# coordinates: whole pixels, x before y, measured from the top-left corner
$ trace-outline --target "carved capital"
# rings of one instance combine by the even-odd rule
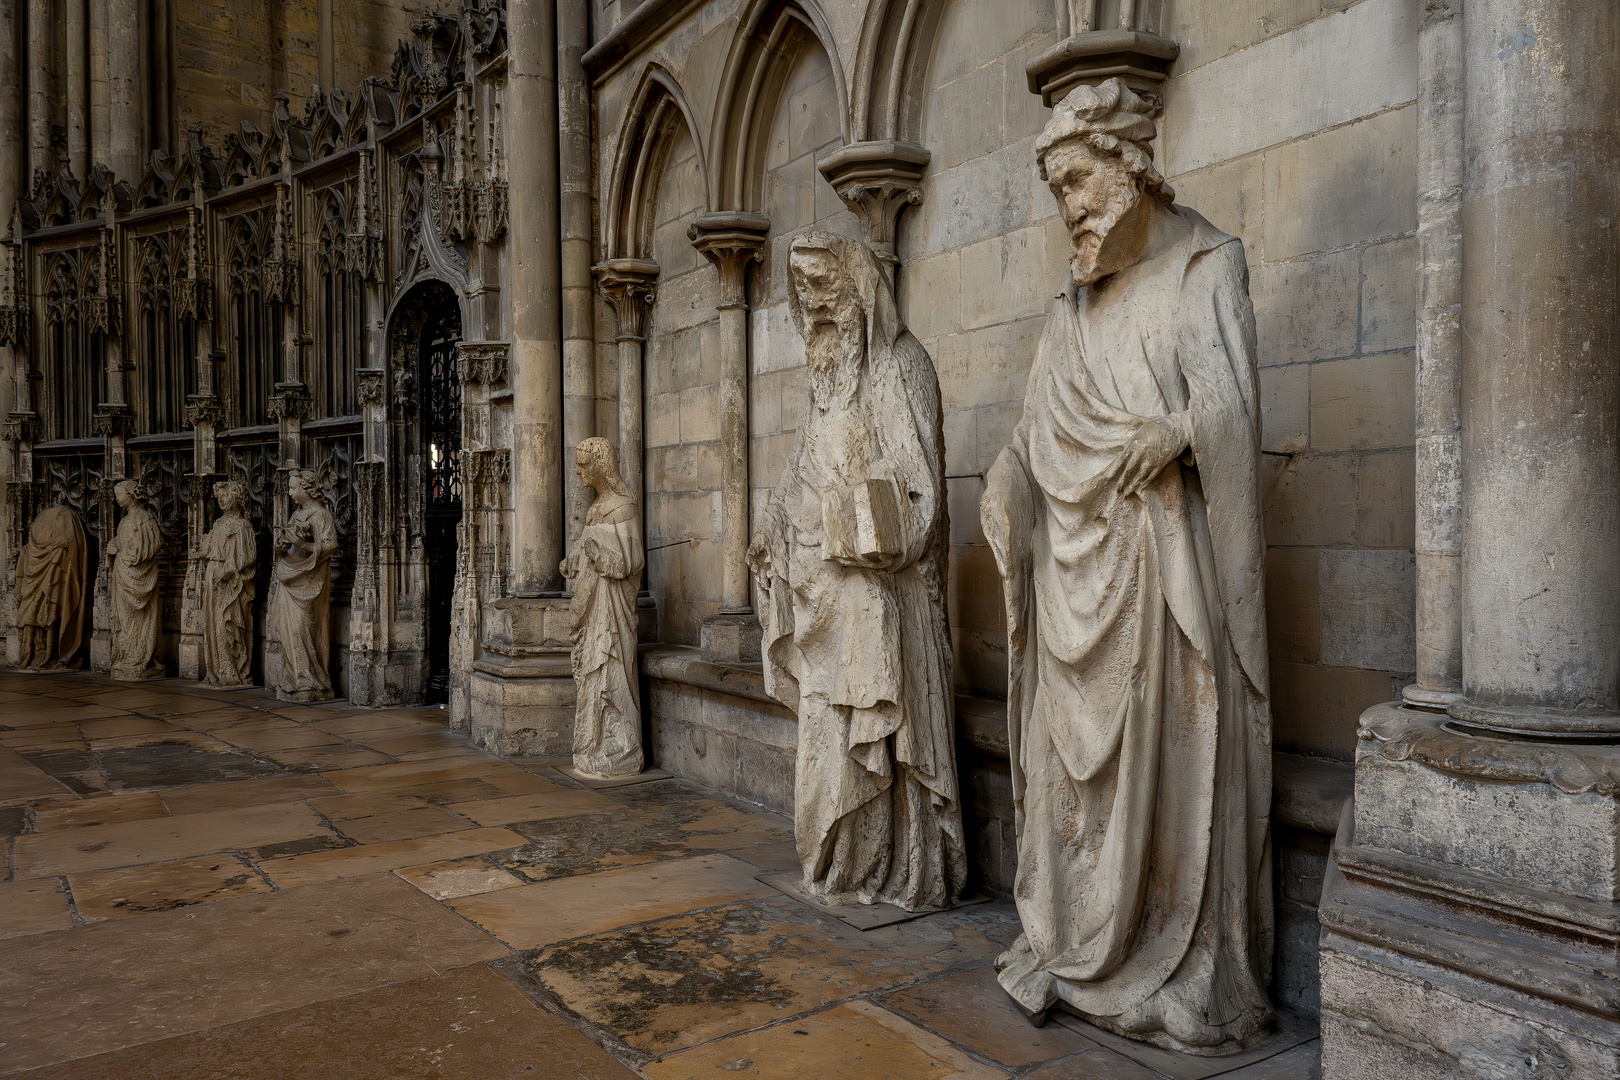
[[[1044,105],[1051,107],[1079,84],[1099,84],[1107,78],[1117,77],[1128,86],[1157,103],[1170,66],[1180,52],[1178,43],[1159,34],[1135,29],[1110,29],[1106,30],[1084,30],[1067,38],[1036,56],[1026,67],[1027,89],[1041,97]]]
[[[205,424],[217,429],[223,425],[225,414],[223,405],[219,398],[213,395],[189,395],[187,401],[185,420],[187,426],[194,427]]]
[[[312,401],[309,389],[301,383],[277,383],[276,391],[271,397],[268,404],[268,413],[271,418],[278,420],[308,420],[312,411]]]
[[[98,406],[92,419],[91,428],[94,435],[105,438],[116,438],[127,437],[132,431],[132,414],[129,406],[105,403]]]
[[[509,344],[505,342],[462,342],[457,345],[459,374],[464,383],[497,385],[508,381]]]
[[[6,441],[14,443],[22,441],[33,442],[39,440],[42,424],[38,414],[31,412],[13,412],[5,419],[3,427],[3,436]]]
[[[384,404],[385,382],[385,372],[381,369],[359,369],[357,373],[357,392],[360,403],[365,407],[380,407]]]
[[[868,243],[884,262],[895,262],[896,221],[904,207],[922,202],[921,180],[930,158],[929,151],[918,145],[890,140],[879,140],[844,146],[817,163],[818,169],[844,202],[863,222]]]
[[[763,250],[770,225],[769,219],[762,215],[743,212],[704,213],[689,229],[688,236],[694,247],[714,264],[719,274],[722,294],[721,307],[737,306],[746,303],[745,287],[748,264],[763,259]]]
[[[657,276],[660,271],[659,265],[652,260],[615,259],[605,261],[593,267],[599,289],[615,311],[617,339],[622,340],[638,340],[644,337],[646,316],[655,298]]]

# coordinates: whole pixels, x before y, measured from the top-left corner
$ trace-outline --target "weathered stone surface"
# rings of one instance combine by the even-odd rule
[[[222,512],[203,542],[203,556],[207,561],[203,604],[206,680],[210,685],[227,686],[244,685],[250,683],[254,629],[253,607],[257,541],[250,522],[244,517],[248,493],[243,483],[232,481],[214,485],[214,494]]]
[[[1132,1037],[1174,1050],[1216,1055],[1245,1050],[1268,1034],[1273,1013],[1253,958],[1269,954],[1273,915],[1251,889],[1264,864],[1270,789],[1270,711],[1263,683],[1268,648],[1257,586],[1264,567],[1259,485],[1258,375],[1242,245],[1171,201],[1152,162],[1153,107],[1116,79],[1069,92],[1035,146],[1070,236],[1071,287],[1052,303],[1017,434],[987,475],[980,516],[1003,577],[1007,604],[1010,725],[1019,747],[1013,794],[1021,805],[1017,899],[1025,934],[997,962],[1002,986],[1031,1016],[1061,1006]],[[1209,517],[1193,513],[1193,487],[1178,461],[1186,453],[1196,458],[1199,497],[1209,497]],[[1210,1003],[1199,1015],[1174,1004],[1183,994]],[[1170,723],[1194,736],[1161,741],[1160,728]]]
[[[279,699],[287,701],[320,701],[333,697],[330,662],[331,559],[338,543],[334,517],[322,500],[315,473],[297,469],[289,476],[289,496],[296,508],[276,539],[277,560],[274,572],[268,619],[270,632],[279,646],[279,670],[273,682]]]
[[[27,544],[18,557],[14,590],[15,620],[20,643],[17,662],[22,668],[39,669],[70,668],[81,666],[85,639],[87,570],[86,535],[80,519],[68,507],[52,507],[41,512],[30,526]]]
[[[795,238],[788,261],[790,307],[807,347],[811,403],[800,440],[763,513],[748,554],[762,618],[765,690],[799,714],[794,816],[807,893],[837,903],[890,903],[911,911],[947,907],[967,881],[950,718],[949,645],[944,590],[947,509],[937,380],[930,356],[901,323],[888,280],[871,248],[830,234],[812,233]]]
[[[161,615],[158,595],[159,555],[164,542],[157,518],[144,503],[146,492],[138,482],[126,480],[115,486],[115,498],[124,511],[115,536],[107,546],[112,622],[112,650],[108,669],[112,678],[129,681],[161,677],[164,673],[162,665],[154,661],[160,629]]]

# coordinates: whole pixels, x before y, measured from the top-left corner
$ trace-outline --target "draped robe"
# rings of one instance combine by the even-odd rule
[[[947,907],[965,885],[966,862],[954,759],[951,654],[944,602],[946,518],[941,404],[932,362],[920,343],[901,326],[875,258],[860,250],[870,263],[857,268],[856,283],[867,322],[866,355],[847,400],[812,402],[785,471],[766,508],[770,544],[767,565],[755,570],[764,636],[766,689],[799,714],[795,781],[795,835],[807,892],[836,903],[888,903],[914,911]],[[890,480],[897,495],[903,551],[880,567],[847,566],[822,557],[824,495],[874,478]]]
[[[602,495],[591,506],[573,556],[572,645],[571,661],[576,688],[573,765],[578,771],[599,776],[630,776],[641,772],[644,764],[639,700],[637,591],[644,560],[640,508],[630,495]],[[586,554],[587,541],[595,544],[595,557]]]
[[[1014,891],[1025,934],[997,962],[1003,987],[1032,1015],[1059,1004],[1103,1026],[1170,1048],[1199,1053],[1227,1053],[1268,1029],[1272,909],[1269,883],[1270,723],[1263,595],[1264,551],[1258,501],[1259,407],[1253,324],[1242,245],[1179,206],[1191,230],[1177,247],[1098,286],[1061,295],[1051,307],[1015,436],[989,474],[980,513],[1006,584],[1009,625],[1009,728],[1020,862]],[[1141,419],[1171,415],[1190,435],[1190,449],[1135,496],[1120,495],[1109,470]]]
[[[19,666],[32,670],[77,667],[80,663],[85,616],[84,600],[87,571],[87,545],[83,524],[70,508],[56,505],[41,512],[30,526],[27,542],[19,556],[15,588],[20,646]]]
[[[332,513],[321,503],[312,501],[295,510],[286,527],[288,535],[300,537],[305,554],[295,560],[284,549],[275,565],[269,616],[270,627],[281,647],[281,670],[276,692],[282,700],[305,701],[325,700],[333,696],[329,670],[331,557],[338,544]]]
[[[209,685],[238,686],[251,682],[253,577],[257,558],[257,540],[251,523],[241,513],[226,513],[218,519],[208,534],[205,543],[206,560],[204,613],[206,680]]]
[[[130,680],[159,677],[164,673],[162,667],[152,662],[159,638],[161,609],[157,591],[159,576],[158,556],[162,545],[161,531],[155,515],[144,506],[137,505],[126,513],[117,528],[108,589],[111,603],[111,643],[110,676],[115,679]]]

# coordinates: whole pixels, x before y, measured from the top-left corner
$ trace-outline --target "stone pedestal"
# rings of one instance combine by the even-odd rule
[[[701,658],[708,663],[757,664],[761,659],[762,626],[756,614],[749,613],[722,613],[705,620],[700,629]]]
[[[1445,716],[1390,703],[1363,714],[1357,758],[1354,818],[1341,829],[1320,910],[1324,1078],[1331,1080],[1473,1080],[1480,1077],[1614,1077],[1620,1071],[1620,749],[1474,737],[1448,726]]]
[[[575,692],[570,662],[570,605],[565,597],[506,598],[487,607],[483,655],[475,662],[469,684],[471,738],[479,747],[504,757],[541,755],[566,756],[572,754]]]

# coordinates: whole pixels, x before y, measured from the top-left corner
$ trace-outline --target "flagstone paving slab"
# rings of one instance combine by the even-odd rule
[[[372,844],[421,837],[472,828],[468,822],[439,808],[432,806],[348,820],[338,825],[338,831],[361,844]]]
[[[356,769],[385,763],[390,759],[376,751],[339,744],[334,744],[265,752],[264,756],[287,767],[322,773],[332,770]]]
[[[675,917],[547,948],[526,962],[527,969],[571,1010],[608,1030],[636,1049],[659,1055],[816,1009],[840,1000],[918,981],[956,966],[986,963],[1015,939],[1019,926],[1010,905],[996,904],[959,909],[868,932],[858,931],[772,891],[771,897]],[[497,899],[524,891],[512,890],[473,900]]]
[[[161,791],[161,798],[173,814],[179,815],[314,799],[334,794],[337,788],[320,775],[294,774],[273,778],[214,784],[190,785]]]
[[[614,791],[612,798],[629,805],[611,813],[519,824],[515,826],[531,843],[501,857],[503,867],[538,881],[659,861],[705,851],[739,851],[756,845],[780,843],[793,837],[788,820],[762,811],[745,811],[712,797],[704,797],[690,784],[649,798],[632,796],[634,789]]]
[[[516,949],[528,949],[689,911],[765,895],[772,890],[753,879],[753,867],[724,855],[707,856],[570,878],[454,899],[448,905]]]
[[[354,768],[328,774],[328,779],[343,791],[357,792],[416,786],[460,779],[483,779],[507,791],[500,781],[522,782],[522,778],[540,780],[518,767],[487,758],[455,764],[440,764],[433,762],[384,764],[373,767]],[[512,794],[524,794],[529,792],[508,792]],[[547,785],[544,791],[556,785]]]
[[[0,939],[70,928],[73,924],[68,898],[58,878],[43,878],[0,883]]]
[[[86,920],[126,918],[230,897],[272,892],[270,885],[246,863],[232,854],[219,854],[207,858],[161,863],[138,867],[67,875],[77,913]]]
[[[328,830],[317,814],[300,803],[283,804],[106,824],[18,837],[14,854],[19,878],[66,874],[191,857],[209,853],[320,835]]]
[[[471,829],[461,832],[339,849],[262,862],[259,867],[282,889],[340,878],[373,874],[424,863],[466,857],[512,847],[521,842],[521,837],[506,829]]]
[[[895,992],[881,999],[883,1006],[905,1015],[936,1032],[946,1033],[988,1058],[1011,1068],[1049,1061],[1099,1047],[1096,1042],[1057,1024],[1051,1023],[1036,1028],[1000,986],[993,967],[988,966],[960,972]]]
[[[426,806],[455,805],[477,800],[507,798],[506,793],[481,779],[475,777],[409,787],[379,790],[352,794],[333,794],[329,797],[316,798],[309,801],[312,808],[334,821],[363,817]],[[335,793],[338,789],[323,778],[330,790]]]
[[[516,986],[486,966],[478,965],[261,1017],[22,1074],[26,1080],[73,1080],[89,1076],[136,1080],[264,1080],[271,1077],[340,1077],[344,1080],[397,1080],[403,1076],[438,1080],[492,1080],[527,1076],[558,1080],[633,1080],[636,1074],[563,1020],[538,1009]]]
[[[0,748],[0,802],[65,793],[66,787],[18,753],[8,748]]]
[[[104,795],[70,802],[36,804],[34,808],[36,831],[42,833],[56,830],[170,816],[159,793],[147,791]]]
[[[311,1004],[500,957],[505,948],[392,874],[245,897],[13,940],[0,967],[0,1039],[6,1048],[3,1069],[18,1070],[62,1062]]]
[[[445,900],[523,885],[523,880],[491,864],[484,858],[460,859],[398,869],[394,872],[437,900]]]
[[[588,814],[605,813],[624,809],[622,804],[591,791],[557,789],[550,792],[452,804],[450,810],[481,825],[501,825]]]
[[[766,1080],[797,1080],[809,1076],[822,1080],[1003,1080],[1010,1074],[977,1061],[942,1038],[866,1001],[853,1001],[812,1016],[728,1038],[644,1065],[642,1072],[651,1080],[709,1080],[729,1072]]]

